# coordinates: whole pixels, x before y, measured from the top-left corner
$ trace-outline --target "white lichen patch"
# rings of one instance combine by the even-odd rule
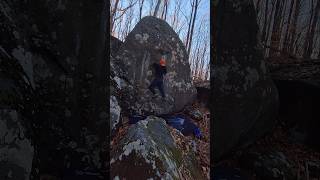
[[[139,43],[144,44],[142,43],[147,43],[147,41],[149,37],[150,36],[146,33],[143,33],[143,35],[139,34],[135,34],[135,40],[139,41]]]
[[[20,35],[17,31],[13,31],[13,35],[14,35],[16,39],[20,39]]]
[[[110,122],[110,126],[113,130],[119,122],[120,118],[120,115],[121,109],[115,96],[111,96],[110,99],[110,113],[111,117]]]
[[[139,34],[135,34],[135,39],[138,40],[142,39],[142,36]]]
[[[117,84],[117,88],[120,89],[122,89],[121,83],[121,79],[117,76],[116,75],[113,79],[116,83]]]
[[[148,42],[147,41],[149,37],[150,36],[146,33],[143,33],[143,38],[142,38],[144,42]]]
[[[111,164],[115,162],[115,159],[113,157],[110,161],[110,165]]]
[[[160,150],[161,156],[162,157],[164,158],[167,169],[167,172],[171,174],[172,173],[173,173],[175,177],[179,177],[177,170],[178,169],[176,163],[173,161],[174,160],[168,157],[172,157],[172,154],[168,154],[170,153],[166,150],[168,149],[165,149],[166,152],[164,152]]]
[[[141,143],[140,139],[137,140],[129,143],[123,147],[123,155],[128,156],[134,149],[137,152],[141,151],[143,153],[145,150],[145,146],[142,144]]]
[[[142,124],[146,129],[149,121],[147,120],[146,120],[142,120],[137,123]]]

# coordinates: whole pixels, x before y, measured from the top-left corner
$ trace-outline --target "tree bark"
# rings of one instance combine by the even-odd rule
[[[194,10],[194,14],[191,28],[190,35],[189,40],[190,38],[188,45],[187,54],[189,55],[190,53],[192,42],[193,35],[195,22],[196,19],[199,0],[195,0],[195,2],[194,6],[195,6]]]
[[[139,20],[141,20],[142,16],[142,7],[143,9],[144,0],[141,0],[141,4],[140,1],[140,0],[139,1]]]
[[[315,8],[313,20],[311,26],[310,34],[308,40],[307,38],[308,44],[308,48],[306,50],[306,56],[310,58],[310,60],[312,55],[313,49],[313,41],[315,37],[315,30],[319,19],[320,9],[320,2],[318,1]]]
[[[154,11],[153,16],[155,16],[156,17],[161,3],[161,0],[158,0]]]

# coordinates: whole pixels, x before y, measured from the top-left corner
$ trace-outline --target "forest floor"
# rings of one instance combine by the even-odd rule
[[[287,160],[289,162],[293,165],[291,169],[298,180],[320,180],[319,169],[313,170],[314,172],[306,166],[310,162],[318,162],[319,166],[320,158],[320,152],[310,148],[305,145],[301,144],[293,143],[290,139],[289,131],[285,128],[279,125],[268,135],[267,135],[248,147],[235,153],[228,158],[218,163],[220,167],[221,166],[240,170],[242,175],[250,180],[258,180],[262,177],[259,178],[252,169],[243,168],[243,166],[239,160],[242,153],[249,152],[257,152],[262,154],[274,151],[281,152],[283,153]]]

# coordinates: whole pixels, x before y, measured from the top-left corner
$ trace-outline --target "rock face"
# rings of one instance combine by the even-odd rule
[[[123,42],[115,37],[111,36],[110,37],[110,55],[112,56],[116,56],[117,53],[119,49],[123,43]]]
[[[217,60],[213,62],[214,75],[212,95],[213,99],[213,113],[215,118],[213,127],[214,137],[214,159],[218,159],[229,152],[240,146],[248,145],[262,135],[271,130],[276,121],[278,102],[278,95],[277,90],[268,75],[263,57],[259,49],[257,35],[258,29],[254,7],[252,1],[248,0],[239,1],[235,0],[223,0],[218,3],[217,22],[217,55]]]
[[[110,96],[110,130],[115,129],[115,128],[119,122],[120,121],[120,117],[121,107],[119,106],[117,98],[114,96]]]
[[[15,165],[4,163],[0,157],[1,168],[0,173],[0,179],[18,167],[25,168],[20,176],[28,177],[19,179],[39,179],[39,172],[59,176],[64,173],[66,169],[75,169],[82,173],[89,171],[98,177],[102,176],[104,145],[108,136],[107,109],[108,100],[105,91],[106,71],[107,63],[105,55],[105,39],[106,31],[107,7],[106,2],[102,1],[89,2],[84,0],[76,1],[49,1],[0,1],[0,33],[1,37],[0,56],[1,104],[0,109],[9,109],[18,113],[20,118],[11,123],[11,119],[1,117],[0,122],[2,129],[1,134],[9,129],[12,137],[19,137],[17,141],[11,144],[16,146],[17,151],[12,150],[17,157],[29,156],[30,159],[18,159],[14,161]],[[28,132],[30,140],[24,139],[22,131]],[[0,145],[0,152],[4,152],[9,147]],[[9,143],[13,140],[8,138]],[[29,146],[30,141],[33,146]]]
[[[31,142],[30,135],[26,135],[27,132],[23,125],[21,124],[23,120],[21,116],[18,115],[17,111],[8,109],[0,109],[0,139],[1,137],[0,146],[0,179],[29,179],[30,174],[32,169],[32,164],[34,152],[34,147]]]
[[[138,109],[142,111],[153,112],[157,114],[169,113],[180,110],[188,103],[194,99],[196,91],[191,81],[190,68],[185,48],[178,36],[170,26],[164,21],[154,17],[144,17],[129,34],[118,52],[116,57],[118,61],[122,61],[126,68],[126,76],[132,84],[136,86],[138,100],[135,105],[135,109]],[[163,50],[170,53],[167,56],[167,70],[168,72],[164,81],[164,86],[165,92],[168,96],[165,100],[157,98],[153,100],[151,97],[152,93],[147,89],[153,79],[153,63],[158,63],[161,57],[160,50]]]
[[[180,179],[184,177],[188,177],[192,179],[203,179],[200,173],[200,169],[192,154],[188,155],[187,156],[181,153],[169,131],[167,126],[164,120],[150,115],[147,119],[141,121],[130,127],[126,135],[111,153],[113,158],[111,160],[111,179],[117,178],[120,179],[126,178],[127,179],[133,179],[137,177],[140,179],[147,179],[149,178],[158,179],[162,178],[167,179]],[[180,172],[185,167],[186,172]]]

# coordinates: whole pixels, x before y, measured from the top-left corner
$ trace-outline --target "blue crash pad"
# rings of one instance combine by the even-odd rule
[[[191,121],[190,119],[183,115],[179,115],[163,115],[158,117],[165,119],[166,123],[172,127],[180,131],[183,135],[187,136],[189,135],[193,135],[198,138],[201,138],[201,132],[198,126],[192,122]],[[147,116],[137,115],[132,115],[130,116],[129,117],[129,124],[134,124],[141,120],[143,120],[147,118]]]
[[[175,115],[173,116],[162,116],[162,118],[164,118],[166,120],[167,124],[178,130],[184,135],[186,136],[194,134],[197,138],[201,138],[201,132],[197,125],[192,122],[191,121],[190,119],[185,116],[181,115]]]

